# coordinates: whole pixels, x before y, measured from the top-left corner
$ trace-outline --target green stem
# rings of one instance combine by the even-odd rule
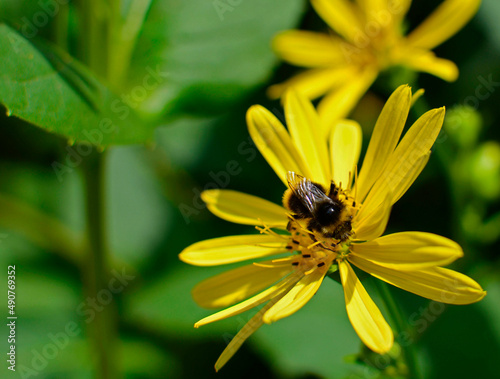
[[[397,335],[401,335],[403,333],[409,333],[409,329],[402,312],[394,300],[394,299],[387,284],[379,280],[374,280],[374,282],[389,314],[396,328]],[[406,346],[401,346],[404,359],[408,368],[409,376],[411,378],[417,379],[421,378],[421,375],[417,365],[416,352],[415,346],[411,342]]]
[[[83,267],[87,294],[87,300],[91,299],[96,302],[94,318],[89,320],[89,333],[92,338],[97,359],[97,378],[118,378],[115,355],[115,340],[117,332],[117,317],[116,304],[112,299],[110,303],[100,303],[99,292],[108,289],[109,281],[106,243],[105,239],[104,200],[104,154],[94,151],[86,160],[84,170],[85,174],[87,227],[88,238],[90,247],[88,260]]]
[[[59,46],[65,51],[69,51],[68,38],[69,16],[69,4],[60,4],[60,8],[59,11],[55,17],[54,38],[55,43]]]

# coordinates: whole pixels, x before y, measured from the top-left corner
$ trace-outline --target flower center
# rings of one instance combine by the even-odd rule
[[[326,265],[330,265],[337,256],[337,252],[339,248],[339,244],[330,239],[317,239],[316,234],[307,229],[302,221],[291,219],[288,225],[288,229],[291,234],[288,242],[287,249],[291,252],[297,252],[295,258],[292,262],[293,266],[302,271],[307,275],[315,269]]]

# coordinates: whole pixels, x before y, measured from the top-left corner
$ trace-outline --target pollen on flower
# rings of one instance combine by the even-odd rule
[[[300,220],[295,220],[291,217],[288,228],[291,233],[289,237],[289,246],[294,246],[292,251],[296,252],[293,262],[291,263],[295,270],[301,272],[305,275],[308,275],[318,268],[331,264],[335,259],[337,255],[336,249],[336,245],[329,244],[327,240],[318,240],[314,234],[302,225]]]

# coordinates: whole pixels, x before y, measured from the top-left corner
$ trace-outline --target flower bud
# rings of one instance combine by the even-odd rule
[[[486,199],[491,200],[496,199],[500,194],[500,143],[493,141],[488,141],[480,146],[474,153],[471,158],[470,165],[471,183],[476,183],[473,187],[473,189],[477,194]]]

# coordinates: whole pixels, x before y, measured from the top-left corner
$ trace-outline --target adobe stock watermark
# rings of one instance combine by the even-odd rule
[[[226,163],[226,169],[216,173],[212,171],[208,172],[212,180],[204,186],[203,190],[218,189],[224,189],[228,187],[232,177],[240,174],[243,168],[238,160],[232,160]],[[206,205],[201,198],[202,191],[197,188],[192,188],[193,196],[191,205],[183,203],[179,204],[178,208],[181,213],[186,224],[191,223],[191,217],[199,215],[201,211],[205,209]],[[245,160],[248,163],[252,162],[257,156],[258,151],[253,139],[250,137],[245,141],[241,142],[237,147],[237,151]],[[270,146],[278,137],[272,129],[261,129],[259,132],[263,144]],[[273,107],[272,111],[275,117],[284,125],[286,124],[285,116],[277,109]],[[289,115],[288,121],[293,120],[293,115]]]
[[[51,362],[59,356],[60,352],[66,348],[69,344],[71,339],[79,336],[82,332],[82,328],[75,321],[69,321],[58,333],[47,333],[47,339],[51,342],[47,342],[41,349],[32,349],[29,365],[18,365],[18,370],[21,378],[24,379],[38,376]],[[115,296],[123,291],[136,276],[128,274],[123,267],[120,273],[116,270],[111,270],[112,277],[108,282],[107,287],[100,290],[97,294],[95,298],[88,297],[78,305],[75,310],[78,315],[85,317],[84,322],[89,325],[95,318],[96,314],[103,311],[106,306],[110,304]]]
[[[54,161],[51,165],[56,175],[59,182],[62,182],[66,174],[70,174],[83,162],[84,158],[90,155],[96,147],[101,145],[105,135],[119,132],[119,127],[116,122],[118,120],[124,121],[130,114],[132,110],[138,108],[143,101],[146,100],[147,96],[164,82],[168,76],[168,72],[162,71],[159,63],[154,70],[150,67],[146,67],[146,72],[140,84],[135,86],[127,93],[121,95],[120,98],[114,99],[110,104],[111,117],[103,117],[93,129],[82,131],[83,135],[90,143],[80,143],[73,145],[67,145],[65,148],[66,154],[62,162]]]
[[[354,36],[351,42],[342,41],[340,45],[342,51],[347,62],[350,63],[353,61],[353,56],[362,56],[363,52],[362,50],[369,46],[373,40],[383,32],[385,27],[392,23],[394,18],[401,14],[405,9],[401,2],[397,1],[389,1],[386,9],[382,9],[376,12],[372,12],[369,16],[369,20],[363,25],[363,29],[357,31]]]
[[[449,304],[456,300],[457,296],[454,292],[454,288],[459,288],[460,284],[457,279],[451,279],[442,280],[442,289],[439,297],[442,302],[432,300],[425,306],[420,307],[408,317],[407,323],[413,329],[403,331],[396,336],[395,340],[403,349],[408,346],[417,342],[417,336],[425,332],[433,322],[437,320],[440,315],[445,311]],[[392,358],[387,355],[377,355],[371,362],[365,361],[366,365],[362,374],[354,374],[349,377],[354,378],[365,378],[374,379],[379,377],[380,373],[371,369],[375,368],[379,370],[383,370],[391,364]]]
[[[220,20],[220,21],[224,21],[225,17],[224,14],[228,12],[233,12],[235,8],[239,6],[243,1],[244,0],[212,0],[212,4]]]
[[[477,81],[480,83],[475,87],[474,94],[466,96],[460,104],[454,104],[451,108],[455,111],[449,114],[447,120],[449,127],[456,128],[472,116],[470,111],[471,109],[475,111],[479,108],[481,102],[489,99],[494,92],[500,87],[500,82],[493,80],[493,74],[490,73],[487,77],[481,75],[477,76]],[[446,141],[448,137],[447,133],[443,128],[436,142],[439,143]]]
[[[218,172],[210,171],[209,175],[213,181],[209,182],[204,186],[203,190],[218,189],[222,189],[227,188],[230,183],[232,177],[239,175],[243,170],[243,168],[238,160],[231,160],[226,163],[226,169]],[[192,203],[190,204],[181,203],[178,207],[186,224],[191,223],[191,217],[199,215],[201,211],[205,209],[206,205],[201,198],[202,191],[196,187],[192,189],[193,194]],[[249,163],[253,161],[257,155],[257,150],[251,138],[249,136],[248,140],[240,143],[237,148],[237,152],[243,157],[245,157],[245,161]]]
[[[37,3],[40,10],[37,11],[29,18],[25,16],[21,18],[21,25],[19,30],[26,39],[34,38],[39,32],[39,30],[47,25],[51,19],[55,17],[59,12],[61,7],[68,4],[70,0],[39,0]],[[9,39],[13,48],[16,53],[19,52],[18,45],[20,41],[14,37],[13,33],[9,33]]]

